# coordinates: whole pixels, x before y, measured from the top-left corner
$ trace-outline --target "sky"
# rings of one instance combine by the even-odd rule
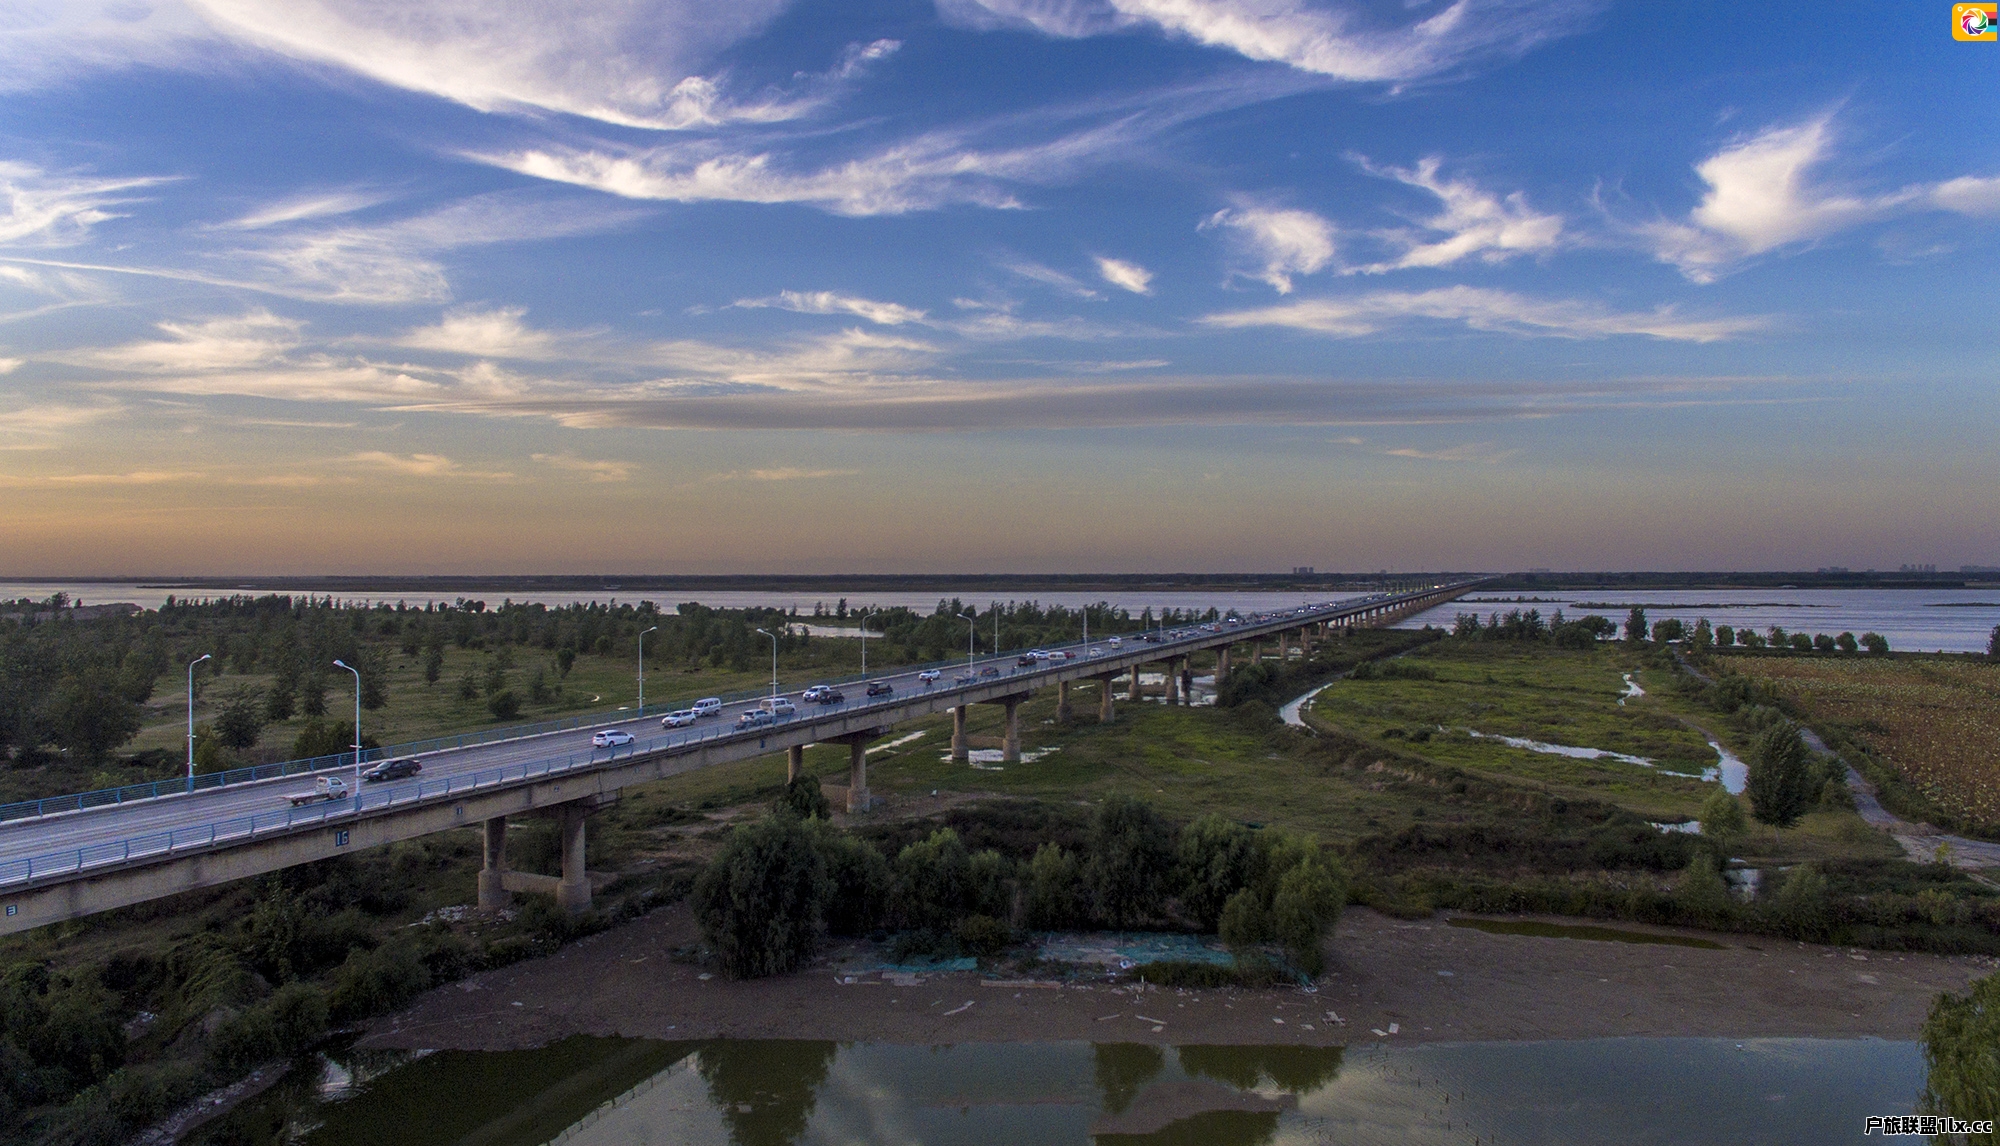
[[[1991,126],[2000,44],[1955,41],[1949,3],[1858,3],[1811,9],[1545,0],[433,0],[16,0],[0,18],[0,577],[311,573],[627,573],[1674,569],[2000,565],[1999,132]]]

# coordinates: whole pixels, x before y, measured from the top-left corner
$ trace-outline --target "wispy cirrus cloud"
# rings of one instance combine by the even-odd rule
[[[764,298],[738,300],[731,305],[738,308],[776,308],[800,313],[826,315],[844,314],[860,317],[872,323],[891,326],[924,322],[926,311],[896,303],[879,301],[833,291],[786,291]]]
[[[492,481],[512,480],[516,475],[506,472],[468,470],[447,456],[429,453],[398,454],[385,451],[360,451],[339,459],[345,463],[407,477],[440,478]]]
[[[1252,265],[1253,269],[1238,272],[1268,283],[1281,294],[1291,293],[1294,276],[1314,274],[1325,268],[1336,258],[1338,230],[1327,220],[1309,211],[1266,206],[1247,201],[1216,213],[1201,223],[1199,230],[1220,229],[1233,236],[1239,257]]]
[[[1600,4],[1584,2],[1523,2],[1519,0],[1459,0],[1430,15],[1416,14],[1417,5],[1405,5],[1400,19],[1389,6],[1278,0],[936,0],[945,18],[976,27],[1028,27],[1052,36],[1075,38],[1148,28],[1198,44],[1228,50],[1252,60],[1281,63],[1305,72],[1350,82],[1401,83],[1437,76],[1483,59],[1517,57],[1540,44],[1581,30]]]
[[[366,209],[388,201],[390,197],[385,193],[354,190],[310,192],[269,203],[237,218],[217,225],[217,229],[234,230],[255,230],[346,214]]]
[[[1523,451],[1518,448],[1504,448],[1492,442],[1479,442],[1435,449],[1425,449],[1413,447],[1399,447],[1380,451],[1385,455],[1410,459],[1462,463],[1496,464],[1519,456]]]
[[[1442,159],[1427,156],[1410,169],[1375,164],[1359,156],[1356,160],[1371,174],[1426,191],[1441,201],[1439,212],[1413,220],[1415,227],[1372,231],[1370,236],[1396,253],[1381,261],[1343,268],[1344,273],[1378,274],[1401,269],[1446,267],[1469,259],[1492,265],[1524,255],[1543,254],[1559,249],[1565,241],[1563,217],[1534,210],[1519,191],[1502,197],[1467,180],[1441,177]]]
[[[30,164],[0,160],[0,244],[35,246],[62,246],[82,241],[99,224],[121,216],[114,208],[134,201],[133,192],[172,181],[161,177],[108,178],[78,175],[52,174]]]
[[[1150,283],[1153,277],[1152,273],[1136,263],[1105,256],[1093,256],[1100,275],[1104,281],[1129,292],[1144,295],[1151,293]]]
[[[594,483],[616,483],[628,481],[635,465],[624,461],[582,459],[570,454],[551,454],[537,453],[530,456],[534,461],[558,470],[583,476],[587,480]]]
[[[540,359],[554,356],[559,338],[550,332],[529,327],[523,320],[527,309],[516,307],[494,309],[464,308],[448,311],[437,324],[408,330],[393,340],[395,345],[413,349],[433,350],[478,357]]]
[[[1342,297],[1305,300],[1268,307],[1209,314],[1198,321],[1215,328],[1282,327],[1345,338],[1368,336],[1416,320],[1452,322],[1476,330],[1520,336],[1589,339],[1634,335],[1664,340],[1706,343],[1734,338],[1768,328],[1769,320],[1762,317],[1699,319],[1683,317],[1670,306],[1647,311],[1615,311],[1590,302],[1565,299],[1539,299],[1499,290],[1461,286],[1416,292],[1381,291]]]
[[[1859,225],[1906,213],[1936,210],[1976,217],[2000,217],[2000,177],[1964,176],[1936,183],[1919,183],[1876,194],[1843,192],[1816,180],[1813,174],[1832,160],[1836,138],[1831,114],[1798,125],[1769,127],[1730,143],[1694,167],[1707,189],[1685,220],[1662,219],[1624,226],[1661,261],[1677,267],[1691,282],[1713,283],[1752,257],[1790,246],[1810,244]]]

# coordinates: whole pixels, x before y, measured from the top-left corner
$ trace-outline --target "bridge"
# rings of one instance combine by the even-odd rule
[[[1003,760],[1020,760],[1019,706],[1037,689],[1056,688],[1059,719],[1073,718],[1072,689],[1095,684],[1097,720],[1113,721],[1115,684],[1130,677],[1129,698],[1139,699],[1141,669],[1160,665],[1168,705],[1191,701],[1194,654],[1213,653],[1219,685],[1243,648],[1254,661],[1273,643],[1281,659],[1343,627],[1382,626],[1457,598],[1481,582],[1474,580],[1047,648],[1047,660],[1011,652],[932,668],[910,667],[871,677],[892,691],[819,705],[789,694],[797,713],[755,726],[739,726],[740,714],[760,708],[762,699],[742,700],[689,728],[663,729],[656,710],[584,727],[433,751],[422,756],[421,779],[363,788],[351,754],[341,768],[161,794],[128,802],[66,810],[0,823],[0,935],[15,932],[445,830],[482,825],[485,857],[478,884],[481,907],[503,906],[514,891],[549,891],[569,911],[586,909],[592,893],[584,867],[586,818],[631,785],[658,781],[707,767],[786,752],[788,779],[799,776],[808,744],[845,744],[850,756],[846,809],[854,814],[871,808],[865,747],[903,722],[952,711],[952,760],[968,761],[966,722],[971,707],[987,703],[1004,709]],[[561,877],[511,871],[506,864],[506,819],[532,813],[553,816],[561,828]],[[295,807],[290,797],[327,775],[345,775],[353,789],[345,798]],[[592,734],[614,728],[633,735],[629,745],[593,749]]]

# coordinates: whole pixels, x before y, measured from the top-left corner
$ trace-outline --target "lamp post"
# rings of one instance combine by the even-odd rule
[[[866,639],[867,631],[866,620],[868,616],[872,615],[872,611],[865,611],[857,615],[860,622],[861,642],[861,673],[863,677],[867,676]]]
[[[355,774],[354,788],[355,810],[359,812],[361,794],[362,742],[360,726],[361,704],[361,679],[357,668],[345,664],[342,660],[336,659],[333,665],[343,668],[354,675],[356,687],[355,702],[354,734]]]
[[[194,786],[194,757],[195,739],[194,730],[192,677],[195,666],[204,661],[210,660],[213,654],[205,654],[189,663],[187,670],[187,787],[191,794]]]
[[[777,666],[778,652],[778,639],[775,634],[760,628],[755,631],[770,638],[772,643],[772,689],[771,694],[773,698],[778,697],[778,670]]]
[[[974,661],[974,646],[976,635],[976,621],[974,617],[962,613],[956,615],[961,619],[968,620],[968,674],[972,673]]]
[[[645,714],[644,709],[644,636],[657,630],[658,626],[653,626],[640,632],[638,639],[638,713],[642,718]]]

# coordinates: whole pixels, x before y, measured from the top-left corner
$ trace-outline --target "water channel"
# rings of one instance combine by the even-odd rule
[[[1866,1115],[1911,1113],[1925,1072],[1918,1044],[1872,1040],[1647,1038],[1395,1046],[1379,1041],[1348,1048],[1039,1043],[928,1046],[727,1040],[693,1043],[578,1037],[526,1052],[363,1052],[335,1049],[301,1065],[276,1087],[183,1140],[201,1146],[398,1144],[402,1146],[627,1146],[666,1143],[723,1146],[858,1143],[1022,1146],[1032,1143],[1235,1146],[1323,1143],[1491,1146],[1512,1143],[1861,1143]]]

